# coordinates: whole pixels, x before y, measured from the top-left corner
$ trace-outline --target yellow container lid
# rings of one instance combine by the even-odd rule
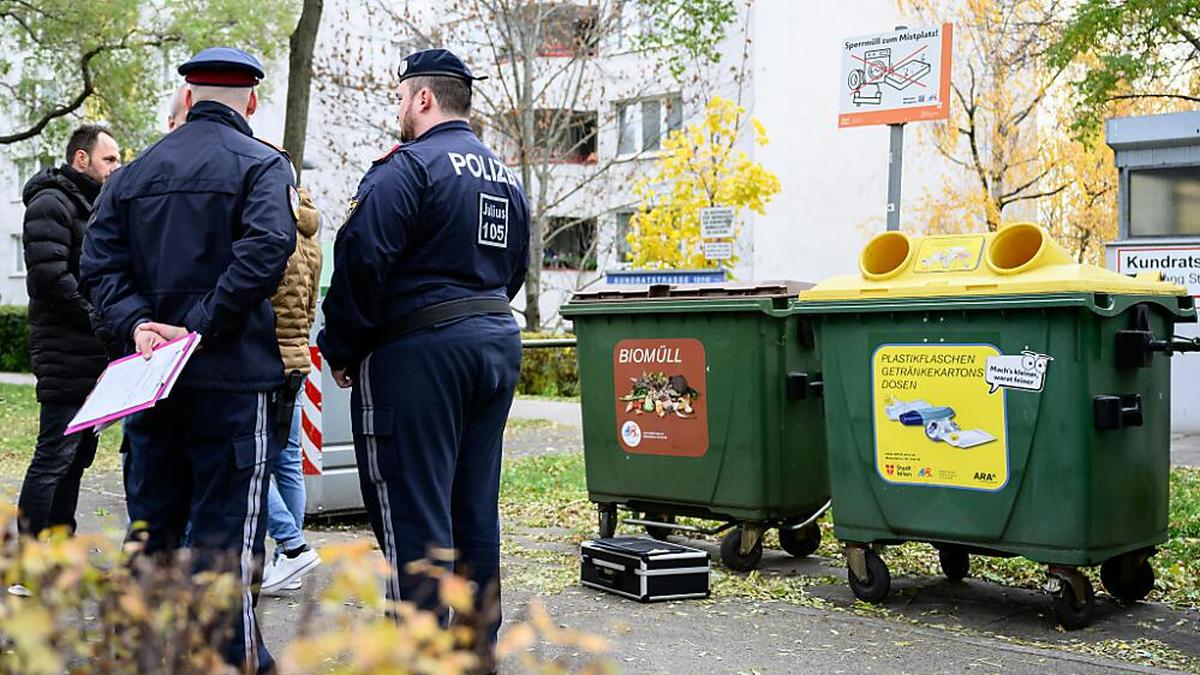
[[[1041,226],[1031,223],[1012,223],[993,233],[916,237],[893,231],[877,235],[864,248],[859,261],[860,274],[832,277],[799,294],[802,301],[853,300],[876,298],[1007,295],[1083,292],[1092,293],[1181,296],[1188,294],[1184,287],[1163,281],[1157,272],[1130,277],[1094,265],[1076,263]]]

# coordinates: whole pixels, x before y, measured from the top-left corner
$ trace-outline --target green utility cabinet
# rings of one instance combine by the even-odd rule
[[[821,542],[817,519],[828,505],[829,492],[823,416],[819,396],[821,371],[810,318],[793,314],[798,293],[809,285],[787,282],[747,285],[618,287],[578,293],[560,311],[574,323],[580,372],[587,485],[590,500],[598,504],[600,536],[613,536],[619,508],[642,515],[626,520],[661,538],[674,530],[725,533],[721,549],[723,563],[739,571],[756,567],[762,555],[762,535],[767,528],[779,528],[782,547],[795,556],[813,553]],[[675,522],[681,516],[722,522],[711,530]]]
[[[881,547],[906,541],[928,542],[938,549],[944,573],[954,581],[968,575],[970,554],[1024,557],[1049,566],[1048,584],[1057,618],[1068,629],[1088,624],[1095,601],[1090,581],[1076,568],[1102,563],[1101,577],[1108,592],[1126,602],[1144,599],[1155,583],[1149,558],[1167,536],[1170,415],[1170,363],[1161,353],[1195,348],[1172,340],[1174,324],[1196,320],[1192,300],[1181,288],[1149,277],[1129,278],[1093,266],[1076,264],[1038,226],[1021,222],[990,234],[917,238],[890,231],[869,242],[860,261],[861,276],[834,278],[803,293],[796,311],[815,320],[822,363],[835,534],[846,543],[850,585],[858,598],[876,603],[886,598],[891,580]]]

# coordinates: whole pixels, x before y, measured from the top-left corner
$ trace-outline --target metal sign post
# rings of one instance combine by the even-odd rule
[[[904,123],[889,124],[890,140],[886,213],[886,231],[899,231],[900,225],[903,157]],[[899,25],[894,28],[898,32],[907,30],[909,26]]]
[[[900,214],[902,179],[904,132],[904,123],[889,125],[890,133],[890,143],[886,215],[886,230],[891,231],[898,231],[900,227]]]

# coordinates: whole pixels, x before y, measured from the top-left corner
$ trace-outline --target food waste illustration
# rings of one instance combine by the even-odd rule
[[[954,419],[955,413],[953,408],[946,406],[935,406],[923,400],[917,400],[906,402],[893,397],[885,408],[885,413],[889,419],[905,426],[923,426],[927,437],[931,440],[945,443],[958,448],[966,449],[995,441],[997,437],[981,429],[963,431]]]
[[[683,419],[694,419],[693,403],[700,396],[700,392],[689,386],[687,379],[682,375],[668,376],[663,372],[651,373],[643,372],[640,377],[630,378],[631,391],[628,395],[620,397],[620,401],[626,402],[625,412],[631,412],[637,415],[654,414],[661,418],[671,414]]]

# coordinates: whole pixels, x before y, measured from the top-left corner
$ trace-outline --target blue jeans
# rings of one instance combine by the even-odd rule
[[[302,531],[305,512],[306,496],[300,444],[301,422],[301,407],[300,402],[301,390],[294,407],[291,428],[287,444],[275,458],[271,471],[272,478],[268,493],[268,532],[276,544],[276,556],[283,550],[292,550],[306,544]]]

